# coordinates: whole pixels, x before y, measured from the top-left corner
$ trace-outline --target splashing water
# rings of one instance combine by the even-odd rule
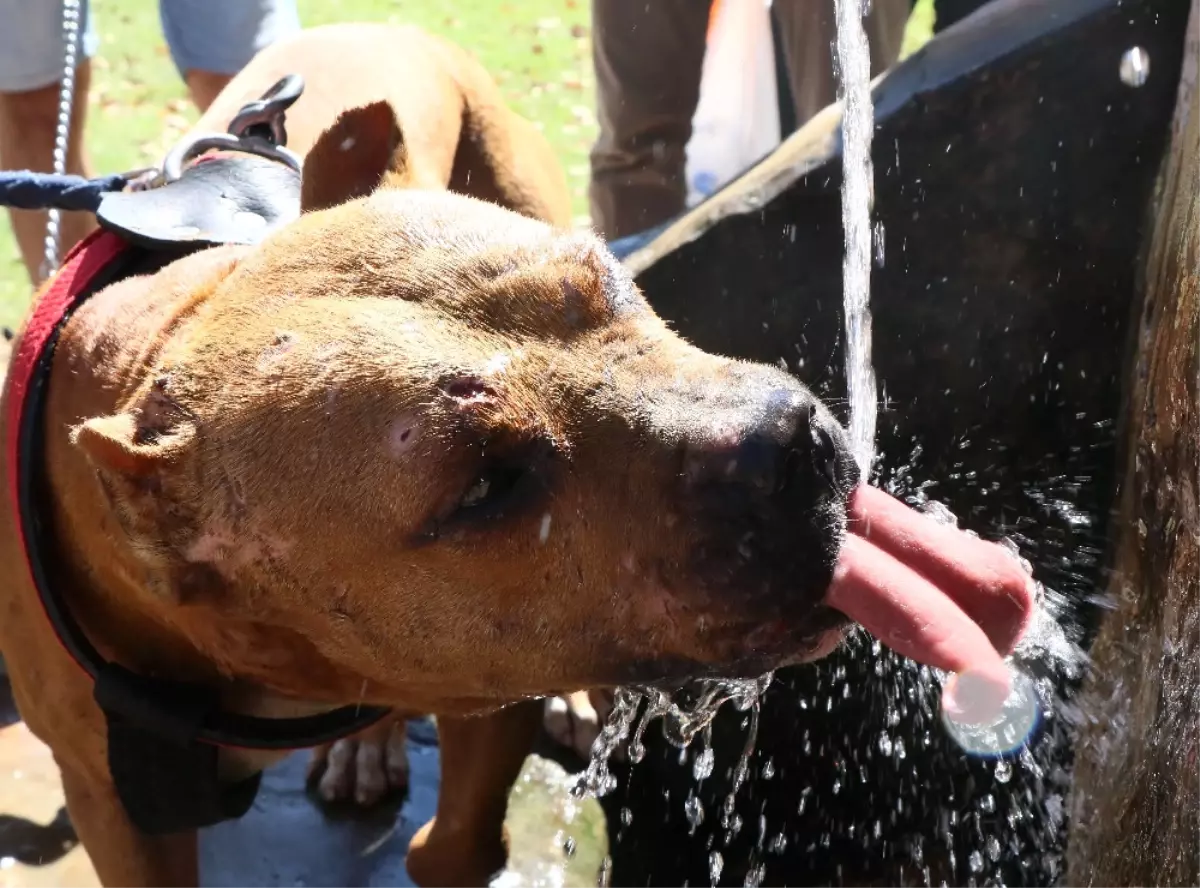
[[[620,688],[615,692],[612,710],[593,744],[589,763],[572,792],[577,796],[602,796],[615,789],[616,779],[607,767],[611,756],[627,739],[629,759],[635,763],[641,761],[645,754],[644,733],[650,722],[662,718],[665,739],[678,749],[686,749],[697,735],[709,728],[719,709],[727,702],[732,702],[739,711],[751,711],[756,725],[760,698],[770,684],[773,673],[755,679],[702,680],[674,693],[650,688]],[[698,780],[712,773],[711,737],[706,733],[705,749],[693,767]],[[734,793],[744,780],[753,743],[751,738],[738,768],[742,779],[735,778]]]
[[[847,373],[851,411],[850,435],[854,454],[864,478],[869,477],[874,454],[876,395],[874,371],[870,358],[871,336],[869,292],[872,257],[882,261],[883,226],[872,228],[870,216],[873,199],[871,148],[873,109],[870,92],[870,56],[862,18],[871,8],[861,0],[836,0],[839,94],[844,104],[843,133],[843,221],[846,249],[844,263],[847,345]],[[593,747],[591,761],[574,791],[580,795],[603,796],[616,786],[608,767],[609,756],[628,738],[631,762],[638,762],[644,754],[643,735],[649,722],[661,716],[667,740],[681,749],[687,747],[698,732],[707,728],[724,702],[733,701],[739,710],[752,712],[749,739],[734,772],[732,787],[723,807],[722,825],[735,832],[741,826],[731,817],[736,794],[747,775],[756,732],[759,701],[773,677],[771,673],[754,680],[708,680],[696,683],[695,699],[682,705],[660,690],[624,688],[616,692],[613,709]],[[706,759],[699,757],[695,764],[697,779],[711,771],[711,748]],[[689,809],[688,816],[695,823],[703,815]],[[645,703],[640,720],[637,714]]]
[[[1050,661],[1060,671],[1074,678],[1082,661],[1082,652],[1068,640],[1057,618],[1063,604],[1036,582],[1036,602],[1032,622],[1014,651],[1006,660],[1010,668],[1012,688],[1000,711],[985,724],[973,725],[954,718],[950,712],[943,710],[942,721],[951,737],[968,754],[985,757],[1003,756],[1023,747],[1039,725],[1045,708],[1051,705],[1052,687],[1048,679],[1039,686],[1017,663],[1035,665]],[[921,510],[939,523],[958,527],[958,518],[943,504],[926,499]],[[1032,577],[1032,566],[1021,554],[1018,546],[1006,537],[998,542],[1022,567]],[[938,670],[929,670],[943,685],[949,677]]]
[[[940,720],[925,706],[949,676],[886,652],[878,642],[869,642],[874,675],[888,698],[887,729],[873,738],[878,754],[897,762],[905,757],[905,743],[929,749],[934,740],[920,726],[939,721],[946,734],[968,757],[988,764],[997,785],[1010,788],[1018,767],[1038,781],[1038,799],[1045,808],[1045,834],[1035,834],[1036,826],[1018,826],[1036,819],[1035,798],[1027,787],[998,802],[991,794],[983,796],[960,824],[960,811],[952,791],[945,797],[941,835],[953,870],[957,837],[968,834],[973,845],[965,861],[973,879],[986,870],[992,883],[998,883],[999,861],[1017,854],[1016,833],[1023,828],[1033,848],[1050,839],[1061,822],[1062,771],[1056,768],[1047,773],[1031,751],[1032,736],[1041,723],[1052,725],[1056,709],[1070,717],[1057,694],[1056,681],[1077,679],[1086,658],[1074,639],[1068,637],[1059,618],[1065,616],[1066,599],[1037,583],[1037,602],[1032,621],[1018,647],[1008,659],[1014,687],[1002,709],[989,724],[969,727],[942,714]],[[876,415],[876,385],[871,362],[870,267],[872,241],[870,223],[873,194],[870,152],[873,126],[867,48],[854,0],[838,0],[838,51],[843,107],[843,223],[845,231],[844,284],[846,327],[846,371],[851,447],[865,479],[872,477]],[[958,527],[957,517],[941,504],[930,501],[922,488],[907,478],[907,484],[894,485],[888,492],[922,505],[934,519]],[[1070,503],[1048,504],[1073,527],[1087,527],[1087,515],[1068,515]],[[881,267],[884,261],[884,233],[881,221],[874,224],[874,262]],[[1015,543],[1006,539],[1000,542],[1032,574]],[[839,750],[857,762],[856,743],[848,737]],[[986,835],[985,829],[1006,832],[1007,856],[995,835]],[[920,841],[913,845],[912,861],[924,867]],[[897,799],[897,812],[903,811],[904,799]],[[1048,853],[1044,866],[1055,867]]]

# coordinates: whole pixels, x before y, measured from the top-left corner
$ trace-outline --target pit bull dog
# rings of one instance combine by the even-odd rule
[[[419,884],[483,885],[507,860],[502,824],[509,791],[541,722],[545,696],[631,684],[675,685],[702,676],[749,676],[830,653],[855,620],[900,652],[945,670],[978,672],[993,697],[1008,689],[1001,655],[1018,641],[1034,604],[1031,581],[1003,549],[937,524],[860,481],[842,429],[824,405],[787,372],[700,352],[658,320],[623,268],[596,237],[562,228],[558,205],[535,187],[539,151],[504,134],[478,80],[468,90],[455,51],[414,39],[388,58],[444,72],[417,71],[391,96],[341,94],[348,109],[322,132],[292,124],[292,144],[304,152],[300,216],[257,242],[170,253],[129,247],[109,230],[88,238],[40,296],[17,342],[2,405],[7,497],[0,546],[9,578],[0,599],[0,641],[23,718],[56,755],[73,824],[105,885],[196,885],[196,815],[235,816],[253,800],[254,776],[298,736],[330,738],[331,725],[360,731],[372,717],[436,713],[443,773],[436,816],[410,843],[408,871]],[[457,152],[417,150],[429,123],[419,110],[460,134]],[[322,59],[341,78],[361,63],[361,42],[353,38]],[[947,700],[968,718],[980,695],[965,699],[952,688]],[[291,58],[249,89],[250,97],[299,60]],[[486,201],[452,192],[478,182]]]

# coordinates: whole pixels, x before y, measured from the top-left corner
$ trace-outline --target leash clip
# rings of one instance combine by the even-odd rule
[[[285,124],[287,110],[302,94],[304,87],[303,78],[295,73],[285,76],[264,93],[260,99],[245,104],[229,124],[228,133],[240,139],[260,139],[280,148],[286,147],[287,139]]]
[[[302,170],[302,162],[298,155],[286,148],[287,135],[285,125],[286,111],[302,94],[304,87],[303,77],[291,73],[281,79],[263,94],[261,99],[245,104],[231,122],[226,133],[213,133],[201,134],[177,144],[164,158],[161,173],[151,187],[176,181],[181,177],[184,166],[191,160],[211,149],[245,152],[282,163],[298,173]]]

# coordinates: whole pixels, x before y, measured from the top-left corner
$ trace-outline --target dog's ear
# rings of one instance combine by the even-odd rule
[[[195,422],[156,385],[138,407],[119,413],[91,418],[71,430],[71,441],[89,459],[118,522],[148,569],[146,578],[164,594],[173,595],[171,540],[172,532],[188,524],[185,513],[193,507],[187,462],[196,434]]]
[[[84,452],[97,470],[112,477],[119,477],[129,482],[145,483],[177,463],[195,437],[195,424],[191,413],[184,408],[169,391],[170,375],[157,376],[130,409],[113,415],[92,418],[72,429],[72,442]]]
[[[342,112],[332,126],[320,135],[306,157],[303,166],[301,192],[301,212],[307,212],[322,209],[370,194],[387,179],[400,179],[407,170],[407,154],[398,120],[389,102],[380,101]]]
[[[136,412],[126,412],[89,419],[72,430],[72,442],[83,451],[95,469],[108,479],[118,480],[124,484],[141,488],[156,487],[155,480],[176,463],[195,433],[190,423],[177,424],[164,434],[146,426],[140,421],[141,417]]]

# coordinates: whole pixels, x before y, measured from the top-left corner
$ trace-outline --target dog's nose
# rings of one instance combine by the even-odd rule
[[[810,438],[810,448],[809,455],[812,466],[824,481],[833,489],[847,493],[859,482],[859,469],[851,451],[847,434],[831,415],[823,410],[812,410],[809,415],[808,430]]]
[[[858,480],[858,470],[850,451],[846,434],[839,424],[824,410],[810,403],[789,404],[784,414],[773,412],[742,433],[718,444],[708,441],[688,446],[685,459],[685,480],[690,484],[716,483],[748,488],[765,495],[812,492],[818,490],[848,494]]]

